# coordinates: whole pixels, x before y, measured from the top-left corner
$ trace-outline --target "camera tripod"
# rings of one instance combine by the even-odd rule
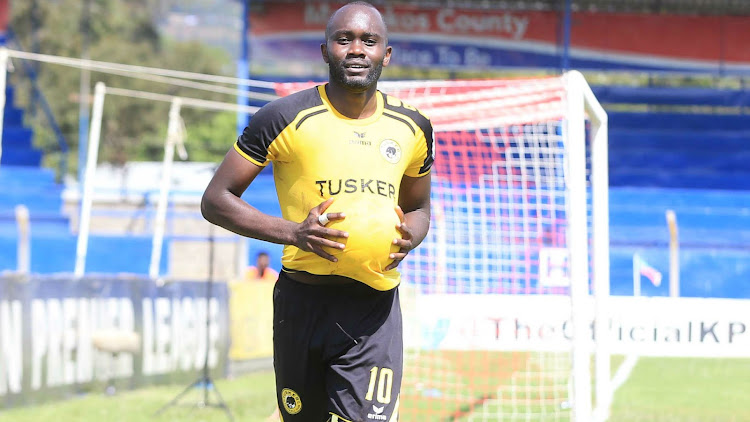
[[[210,224],[209,231],[209,275],[206,288],[206,326],[205,330],[206,342],[206,352],[202,370],[199,378],[189,385],[169,402],[155,412],[154,416],[161,414],[168,408],[178,403],[181,398],[194,388],[203,388],[202,400],[195,405],[200,408],[207,407],[215,407],[223,409],[227,416],[230,422],[234,422],[233,415],[223,399],[219,391],[210,375],[208,362],[209,358],[208,348],[210,336],[210,312],[209,305],[212,294],[214,279],[214,249],[215,245],[214,232],[214,226]],[[209,390],[213,390],[218,400],[217,402],[210,402]]]

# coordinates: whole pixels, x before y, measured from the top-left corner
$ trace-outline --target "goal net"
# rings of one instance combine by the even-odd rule
[[[580,74],[572,73],[562,77],[478,81],[394,82],[380,85],[387,92],[418,108],[431,118],[435,132],[436,154],[432,177],[432,226],[428,237],[403,265],[404,293],[406,360],[400,412],[401,420],[440,421],[525,421],[594,420],[589,363],[592,350],[597,354],[596,404],[603,415],[609,403],[607,385],[609,356],[604,343],[594,348],[592,323],[604,310],[595,308],[608,296],[606,118]],[[585,109],[591,118],[585,121]]]

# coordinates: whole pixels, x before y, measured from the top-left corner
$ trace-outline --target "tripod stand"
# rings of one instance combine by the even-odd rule
[[[210,323],[210,300],[212,296],[212,288],[214,281],[214,249],[215,245],[214,232],[214,227],[212,223],[209,227],[209,276],[206,288],[206,326],[205,330],[206,342],[206,352],[203,366],[201,376],[165,405],[155,412],[154,416],[159,415],[168,408],[177,404],[182,397],[188,393],[191,389],[199,387],[203,389],[203,400],[196,404],[197,407],[217,407],[223,409],[230,421],[234,422],[233,416],[212,379],[209,372],[209,353],[208,348],[210,336],[209,337]],[[213,390],[218,398],[218,402],[212,403],[209,396],[209,390]]]

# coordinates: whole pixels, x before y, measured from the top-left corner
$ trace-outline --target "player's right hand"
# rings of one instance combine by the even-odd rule
[[[330,240],[336,238],[347,238],[349,233],[339,230],[328,228],[321,224],[320,216],[324,214],[326,210],[333,202],[333,198],[329,198],[311,210],[306,219],[299,224],[295,233],[295,246],[305,251],[314,253],[323,258],[333,262],[337,262],[337,258],[327,252],[322,248],[327,247],[338,249],[344,249],[345,244]],[[326,213],[328,221],[343,220],[345,217],[345,213],[340,212],[336,213]]]

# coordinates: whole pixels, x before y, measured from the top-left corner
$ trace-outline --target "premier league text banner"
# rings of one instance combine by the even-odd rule
[[[148,278],[87,277],[81,280],[61,277],[34,277],[28,278],[0,277],[0,406],[15,406],[68,396],[88,391],[102,391],[109,382],[119,389],[132,388],[150,384],[194,381],[208,357],[208,365],[213,376],[223,376],[226,368],[229,341],[228,326],[228,291],[225,283],[213,283],[211,298],[206,298],[208,282],[176,282],[158,287]]]

